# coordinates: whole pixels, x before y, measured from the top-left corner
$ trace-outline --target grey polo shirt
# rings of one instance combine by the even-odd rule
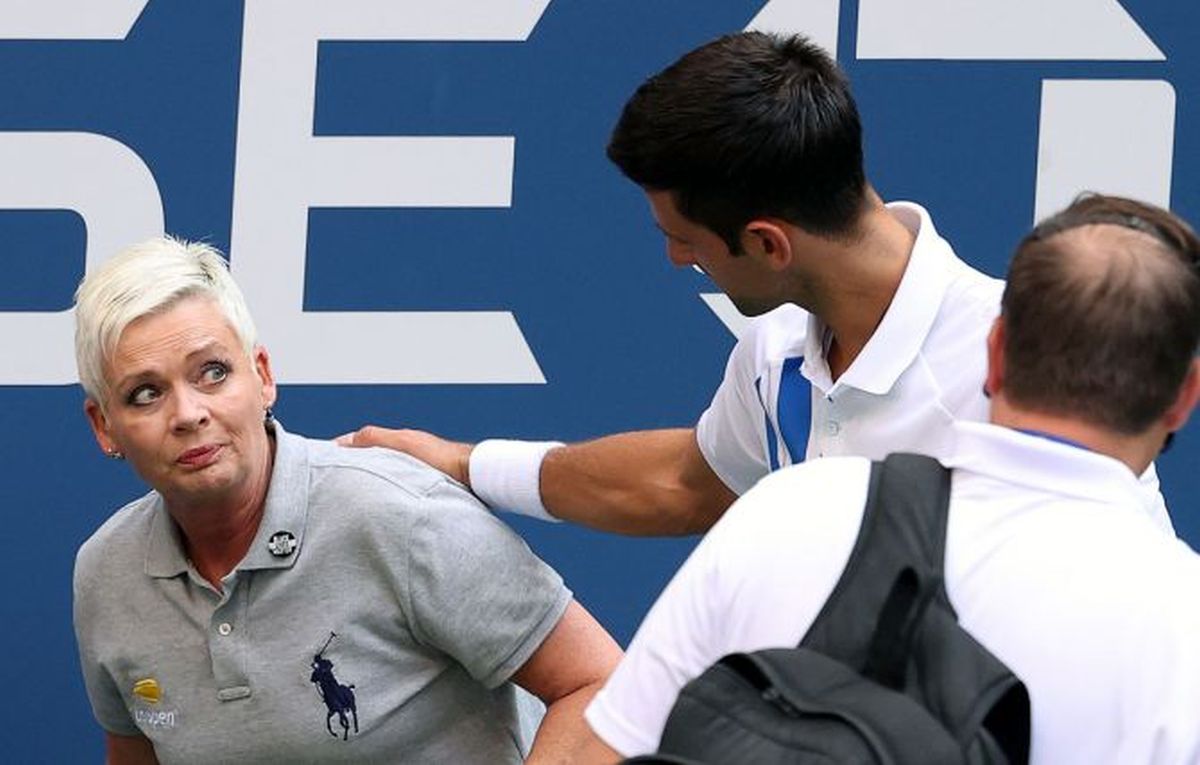
[[[86,685],[97,720],[110,733],[149,736],[161,762],[519,762],[527,745],[519,731],[518,690],[506,680],[525,663],[560,619],[571,597],[559,577],[457,483],[416,461],[384,450],[347,449],[291,435],[279,428],[270,488],[258,534],[244,560],[225,579],[220,593],[201,577],[186,558],[177,527],[154,492],[117,511],[79,550],[75,571],[74,621]]]

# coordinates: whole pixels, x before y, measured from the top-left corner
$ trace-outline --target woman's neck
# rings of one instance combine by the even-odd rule
[[[249,477],[230,497],[193,503],[174,498],[166,502],[169,513],[181,529],[187,555],[199,574],[218,590],[222,590],[222,579],[243,560],[257,534],[262,518],[273,465],[275,447],[274,438],[264,438],[262,447],[266,452],[257,472]]]

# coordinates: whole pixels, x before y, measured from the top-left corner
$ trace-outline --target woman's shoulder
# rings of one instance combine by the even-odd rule
[[[130,556],[144,553],[145,541],[155,518],[162,510],[161,499],[157,492],[152,491],[123,506],[109,516],[101,525],[81,546],[77,554],[76,563],[77,575],[97,569],[103,565],[117,562]]]
[[[330,442],[309,440],[308,445],[308,501],[311,506],[332,506],[342,513],[350,512],[365,520],[369,516],[380,515],[390,523],[410,523],[427,511],[431,500],[449,493],[472,499],[469,492],[447,475],[408,455],[384,448],[356,448],[339,446]]]
[[[376,489],[390,487],[400,493],[416,498],[424,496],[451,479],[428,465],[406,454],[380,447],[365,448],[340,446],[331,442],[309,440],[310,469],[326,480],[334,479],[352,486],[359,485]]]

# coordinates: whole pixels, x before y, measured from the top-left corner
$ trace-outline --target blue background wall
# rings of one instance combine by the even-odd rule
[[[765,7],[764,0],[612,0],[601,3],[552,0],[525,41],[326,41],[319,46],[312,131],[317,136],[515,136],[510,207],[316,205],[309,211],[303,302],[305,311],[511,310],[542,373],[545,384],[299,384],[284,386],[276,412],[292,431],[328,437],[369,422],[410,425],[469,440],[495,435],[580,439],[615,431],[691,424],[720,380],[732,335],[698,296],[714,289],[700,274],[671,269],[641,195],[605,161],[602,147],[624,100],[645,77],[712,36],[745,28]],[[990,52],[948,60],[858,56],[859,27],[879,4],[823,3],[840,14],[836,40],[839,58],[853,80],[866,128],[869,173],[884,198],[922,201],[965,260],[1000,276],[1012,246],[1033,220],[1039,173],[1039,117],[1044,79],[1163,80],[1175,91],[1169,197],[1174,210],[1200,221],[1200,6],[1166,0],[1128,0],[1123,7],[1163,54],[1159,61],[1125,55],[1027,56]],[[234,183],[252,157],[238,150],[239,94],[244,62],[244,13],[256,0],[149,0],[126,35],[73,40],[20,25],[22,10],[0,8],[0,134],[72,131],[105,135],[127,146],[148,167],[161,200],[162,226],[171,233],[211,241],[238,262]],[[0,314],[0,335],[7,349],[0,375],[0,513],[0,576],[11,589],[0,611],[0,684],[9,735],[4,759],[15,763],[99,760],[102,744],[79,678],[70,616],[71,570],[75,549],[113,509],[144,490],[127,466],[104,459],[85,424],[79,386],[23,373],[49,352]],[[510,519],[623,643],[692,540],[639,540]],[[69,204],[0,204],[0,313],[64,310],[84,269],[90,229]],[[1200,426],[1193,426],[1159,463],[1165,493],[1182,537],[1200,545]],[[344,341],[363,357],[397,353],[389,336],[361,334]],[[300,256],[264,249],[253,255],[293,269]],[[55,0],[62,13],[85,15],[82,3]],[[1081,14],[1064,26],[1084,36],[1090,22]],[[1103,0],[1072,0],[1063,7],[1115,6]],[[774,13],[801,4],[775,1]],[[314,3],[293,3],[298,18]]]

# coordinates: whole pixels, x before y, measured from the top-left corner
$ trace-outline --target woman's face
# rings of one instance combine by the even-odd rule
[[[101,448],[123,453],[138,474],[169,502],[204,503],[235,501],[268,469],[270,449],[263,422],[265,409],[274,403],[276,391],[265,348],[256,347],[253,359],[248,359],[234,330],[211,298],[197,297],[184,299],[163,313],[144,316],[127,325],[104,371],[110,393],[104,410],[89,398],[84,407]]]

